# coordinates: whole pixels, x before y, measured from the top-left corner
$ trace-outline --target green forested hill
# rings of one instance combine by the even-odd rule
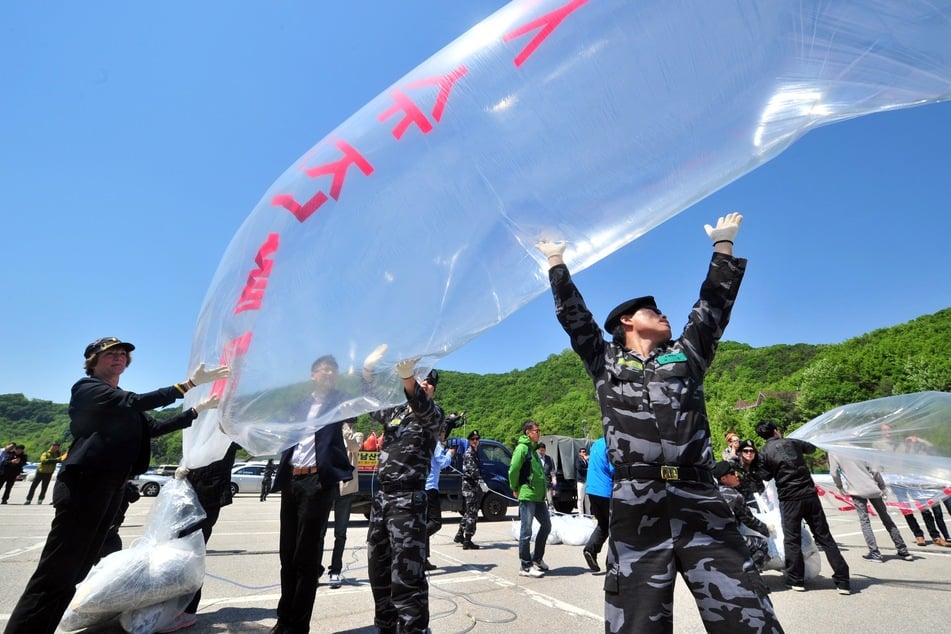
[[[756,422],[768,417],[792,429],[827,410],[844,404],[898,394],[930,390],[951,391],[951,308],[894,327],[877,330],[835,345],[777,345],[761,348],[723,341],[705,384],[713,441],[721,449],[724,431],[732,428],[745,437],[752,437]],[[510,445],[514,444],[520,424],[529,417],[539,422],[545,434],[600,436],[600,418],[591,383],[576,355],[568,349],[530,368],[502,374],[479,375],[442,370],[437,399],[447,412],[467,412],[469,428]],[[25,398],[22,394],[0,395],[0,442],[24,442],[28,454],[36,457],[56,439],[69,443],[67,405]],[[154,462],[177,462],[181,455],[181,434],[175,433],[153,441]],[[159,415],[170,415],[178,410],[163,410]],[[360,426],[366,428],[370,423],[362,419]]]

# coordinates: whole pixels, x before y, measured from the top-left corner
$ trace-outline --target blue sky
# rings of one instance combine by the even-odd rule
[[[111,334],[137,344],[136,359],[122,381],[127,390],[144,391],[185,378],[193,331],[204,294],[231,237],[271,183],[305,151],[388,86],[505,2],[413,0],[404,3],[330,2],[4,3],[0,8],[0,169],[5,206],[0,242],[7,268],[1,326],[6,342],[0,372],[0,391],[67,403],[71,384],[82,374],[82,349],[93,339]],[[946,148],[951,147],[951,104],[939,104],[863,117],[815,130],[774,159],[575,277],[591,308],[601,318],[622,299],[651,292],[676,327],[683,323],[704,274],[710,250],[702,225],[733,209],[747,216],[735,250],[751,261],[726,339],[762,346],[780,343],[834,343],[951,306],[948,256],[951,231],[951,178]],[[568,344],[553,316],[550,297],[545,294],[496,327],[441,361],[440,368],[483,373],[530,367]]]

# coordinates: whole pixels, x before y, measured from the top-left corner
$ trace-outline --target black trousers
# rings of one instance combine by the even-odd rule
[[[28,501],[32,501],[35,492],[38,486],[40,487],[40,491],[38,499],[41,503],[45,499],[46,493],[52,477],[53,473],[41,473],[37,471],[35,475],[34,479],[31,483],[26,499]]]
[[[5,634],[53,634],[75,592],[75,586],[84,579],[99,557],[101,547],[123,498],[127,474],[115,475],[84,471],[72,468],[61,471],[53,491],[53,501],[56,511],[49,534],[37,567],[12,613],[5,629]]]
[[[13,487],[16,481],[16,476],[19,474],[11,472],[11,473],[2,476],[0,480],[0,486],[3,486],[2,502],[6,503],[10,495],[12,487]]]
[[[818,495],[812,495],[803,499],[789,500],[780,500],[780,511],[783,530],[786,572],[786,582],[791,585],[802,585],[804,581],[804,559],[801,548],[802,521],[806,522],[811,530],[814,540],[822,549],[833,571],[832,577],[836,587],[849,587],[850,573],[848,565],[842,556],[831,533]]]
[[[609,531],[610,498],[589,494],[588,495],[592,512],[596,520],[597,524],[585,546],[586,550],[597,556],[600,552],[604,544],[608,537]]]
[[[337,484],[324,487],[316,474],[294,477],[281,489],[280,528],[279,546],[281,569],[281,595],[277,610],[279,624],[285,634],[306,634],[310,629],[310,624],[319,578],[323,574],[322,557],[324,546],[324,538]]]
[[[430,538],[441,529],[442,525],[441,505],[441,501],[438,489],[426,489],[427,514],[426,527],[427,531],[426,550],[426,557],[428,560],[430,553]]]

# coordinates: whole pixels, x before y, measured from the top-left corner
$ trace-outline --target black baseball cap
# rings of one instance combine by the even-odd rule
[[[128,352],[134,351],[135,347],[132,343],[124,342],[115,337],[105,337],[96,340],[88,345],[85,349],[84,354],[85,359],[90,359],[95,355],[103,351],[113,347],[119,346],[123,348]]]
[[[434,387],[436,387],[438,383],[439,379],[439,375],[436,369],[431,369],[424,379],[424,380]]]
[[[620,318],[625,315],[629,315],[634,313],[641,308],[650,308],[659,312],[653,296],[643,296],[626,301],[616,307],[611,311],[606,320],[604,325],[605,329],[608,333],[612,333],[619,323]]]
[[[480,435],[478,431],[477,430],[473,430],[468,434],[467,439],[469,440],[476,439],[480,439]]]
[[[718,480],[725,475],[734,471],[734,465],[728,461],[719,461],[713,466],[712,473],[715,479]]]

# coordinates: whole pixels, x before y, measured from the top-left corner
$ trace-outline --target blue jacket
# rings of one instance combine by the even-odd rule
[[[441,470],[450,465],[452,456],[448,450],[441,443],[437,441],[435,447],[429,473],[426,480],[425,490],[438,490]]]
[[[586,494],[610,499],[612,493],[614,468],[607,458],[607,451],[605,438],[601,437],[593,443],[590,449],[586,488]]]

